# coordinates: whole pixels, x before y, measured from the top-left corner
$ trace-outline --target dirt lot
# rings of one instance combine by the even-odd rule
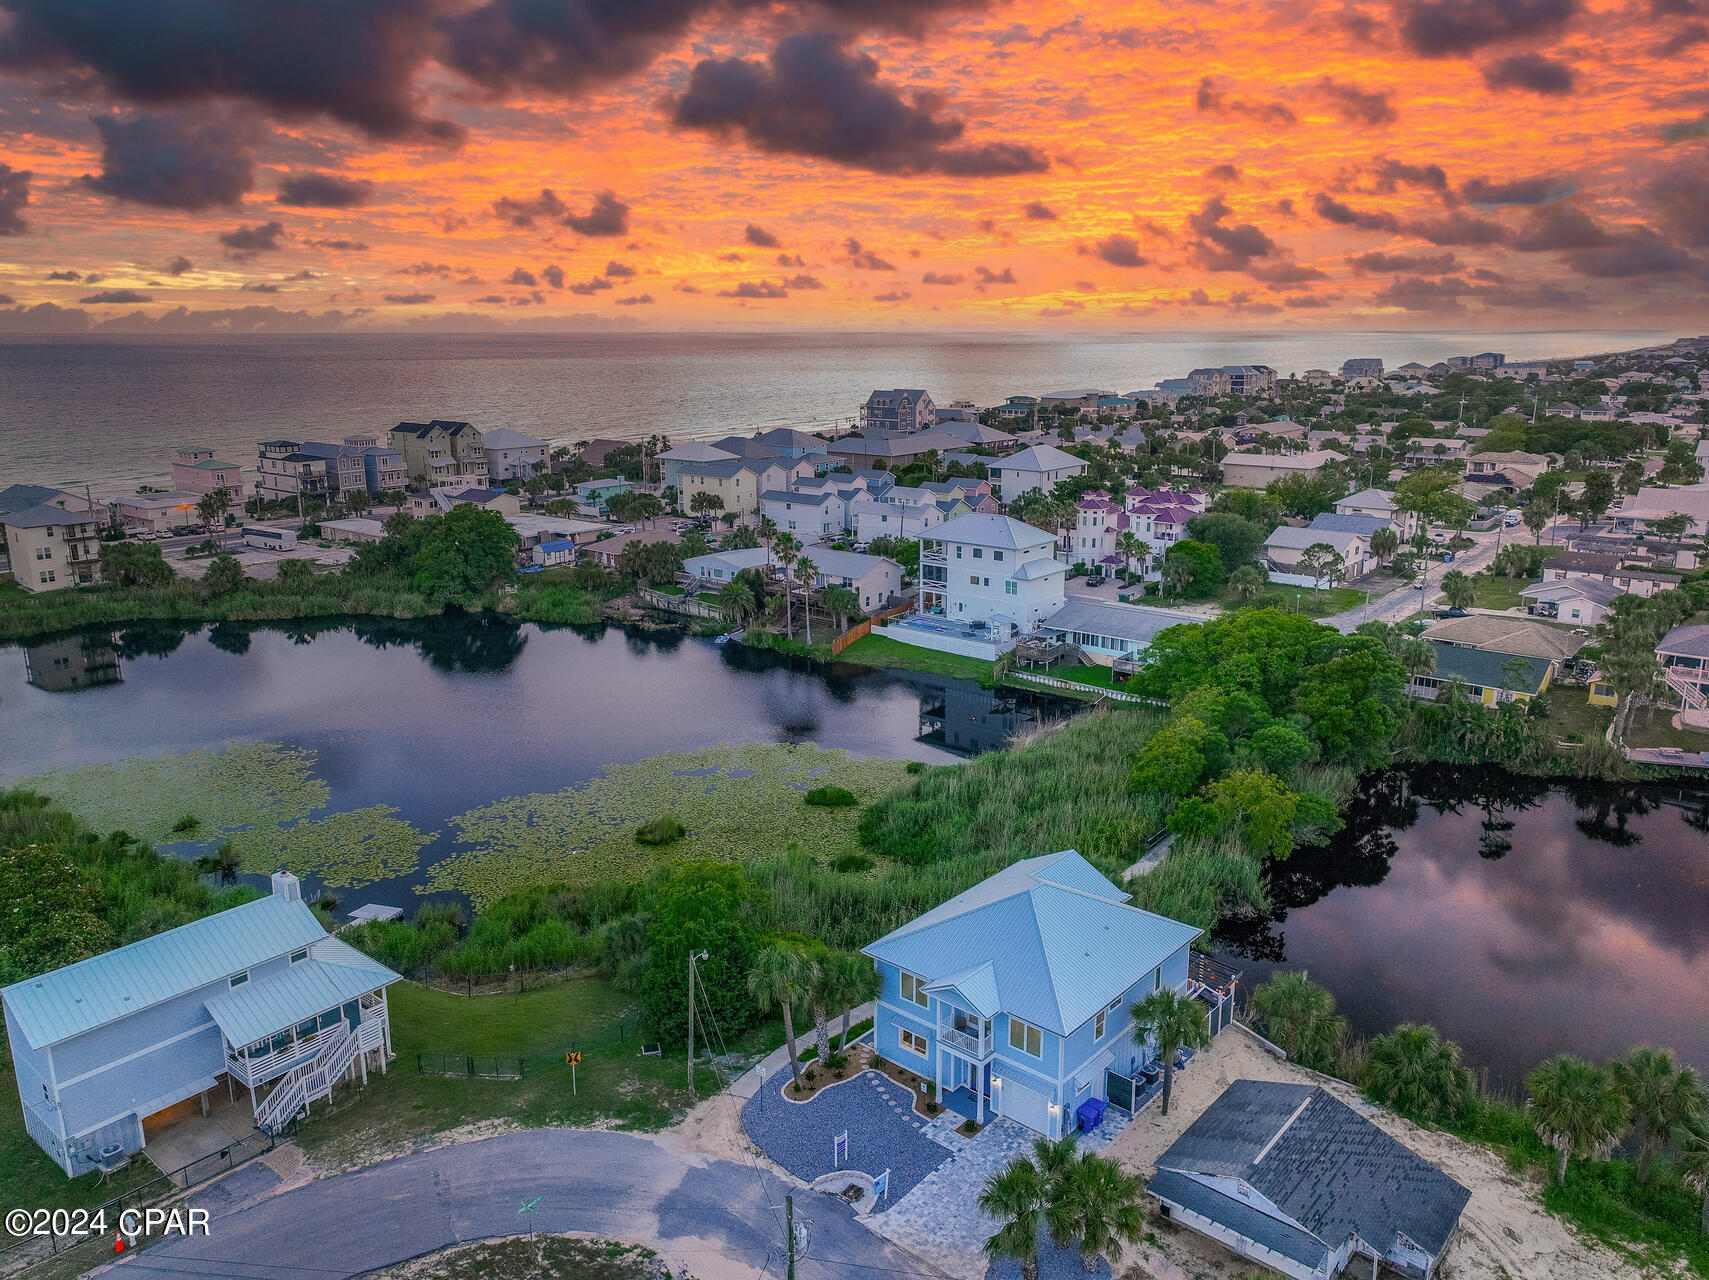
[[[1403,1119],[1370,1107],[1349,1087],[1274,1058],[1237,1026],[1217,1037],[1210,1051],[1200,1054],[1176,1077],[1170,1115],[1163,1117],[1158,1103],[1148,1107],[1113,1143],[1107,1153],[1146,1178],[1154,1172],[1154,1161],[1230,1083],[1240,1078],[1321,1084],[1472,1191],[1472,1196],[1437,1274],[1445,1280],[1637,1280],[1643,1273],[1597,1242],[1584,1239],[1542,1209],[1535,1183],[1510,1171],[1500,1156],[1448,1135],[1424,1130]],[[1138,1265],[1131,1274],[1163,1280],[1241,1280],[1264,1271],[1186,1230],[1167,1229],[1125,1262]]]

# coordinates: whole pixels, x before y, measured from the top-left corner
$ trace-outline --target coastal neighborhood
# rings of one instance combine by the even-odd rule
[[[1011,392],[940,406],[927,388],[873,390],[838,431],[765,424],[719,434],[549,435],[445,418],[257,440],[251,457],[188,440],[159,461],[166,488],[17,483],[0,491],[9,584],[0,611],[28,695],[78,709],[143,686],[205,627],[212,672],[345,633],[377,664],[429,663],[432,683],[387,695],[432,744],[443,791],[495,770],[503,790],[458,815],[454,849],[383,801],[347,811],[312,771],[338,747],[286,748],[241,729],[214,749],[45,763],[0,793],[1,875],[44,916],[0,935],[13,1123],[0,1148],[34,1206],[214,1205],[236,1238],[315,1231],[320,1196],[363,1179],[388,1206],[430,1187],[475,1217],[554,1196],[516,1179],[594,1158],[617,1188],[548,1207],[563,1232],[591,1205],[712,1170],[731,1188],[694,1207],[696,1233],[770,1231],[773,1209],[797,1224],[757,1260],[814,1275],[1225,1277],[1636,1276],[1637,1202],[1664,1189],[1690,1218],[1708,1192],[1709,1100],[1685,1047],[1588,1050],[1551,1022],[1516,1076],[1495,1087],[1434,1024],[1440,1001],[1372,1025],[1355,978],[1327,986],[1281,958],[1320,862],[1395,857],[1388,831],[1468,811],[1473,861],[1509,857],[1519,800],[1458,801],[1453,769],[1503,771],[1515,795],[1569,778],[1598,833],[1661,810],[1697,823],[1709,764],[1709,337],[1523,363],[1491,351],[1389,370],[1374,356],[1296,375],[1261,363],[1197,368],[1148,389]],[[705,667],[649,667],[670,726],[736,716],[743,680],[759,691],[772,741],[691,749],[673,727],[638,765],[619,724],[628,679],[557,701],[575,661],[518,666],[524,643],[600,646],[614,664],[688,653]],[[215,1275],[219,1235],[131,1239],[120,1226],[117,1266]],[[533,726],[534,703],[617,760],[567,790],[518,793],[569,747]],[[870,712],[900,706],[901,756],[817,747],[828,721]],[[100,1258],[50,1218],[15,1254],[21,1268]],[[1568,1198],[1590,1186],[1626,1216],[1619,1250]],[[344,717],[359,755],[390,752],[391,733]],[[679,1269],[694,1252],[680,1223],[653,1236]],[[1390,807],[1348,832],[1367,789]],[[319,1244],[300,1255],[358,1275]]]

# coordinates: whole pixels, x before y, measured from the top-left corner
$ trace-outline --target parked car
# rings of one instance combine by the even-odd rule
[[[1503,518],[1502,524],[1507,527],[1513,527],[1521,524],[1523,518],[1519,512],[1508,512]]]
[[[1089,576],[1086,580],[1086,586],[1094,588],[1102,587],[1108,580],[1102,575]]]

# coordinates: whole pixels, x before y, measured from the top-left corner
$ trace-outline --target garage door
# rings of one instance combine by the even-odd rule
[[[1047,1095],[1028,1088],[1010,1079],[1004,1079],[1000,1088],[999,1113],[1041,1134],[1050,1135],[1049,1099]]]

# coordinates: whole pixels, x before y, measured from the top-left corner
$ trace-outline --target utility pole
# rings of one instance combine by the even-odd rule
[[[796,1246],[794,1220],[793,1195],[786,1195],[786,1233],[787,1255],[787,1271],[786,1280],[795,1280],[796,1272]]]
[[[695,1093],[694,1070],[695,1059],[694,1036],[696,960],[708,958],[708,954],[704,949],[697,953],[691,952],[689,957],[688,1010],[688,1087],[692,1097]]]

